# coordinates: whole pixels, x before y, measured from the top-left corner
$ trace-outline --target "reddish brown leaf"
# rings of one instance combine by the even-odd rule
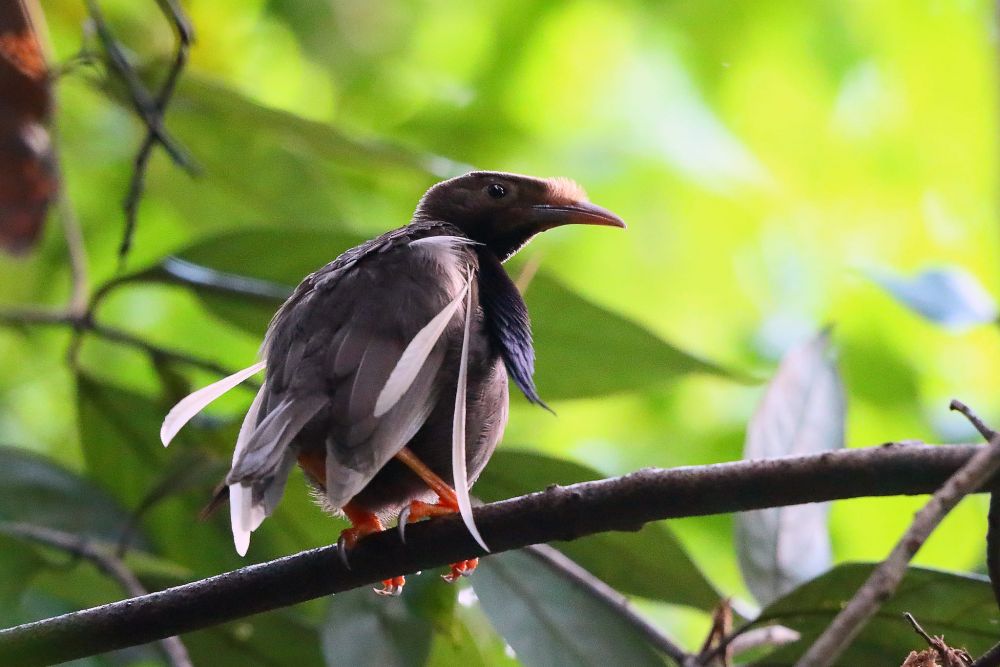
[[[7,0],[0,3],[0,246],[11,252],[26,252],[39,236],[49,206],[58,189],[58,179],[48,127],[52,109],[51,80],[32,16],[41,16],[38,6],[28,7],[37,0]]]

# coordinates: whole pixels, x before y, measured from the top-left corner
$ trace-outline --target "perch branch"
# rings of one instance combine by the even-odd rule
[[[13,522],[0,523],[0,531],[15,536],[27,539],[83,558],[90,561],[99,569],[115,580],[128,595],[135,597],[144,596],[148,592],[133,572],[119,558],[76,535],[42,526]],[[172,667],[192,667],[186,648],[178,637],[172,636],[160,639],[160,644]]]
[[[939,446],[891,444],[883,446],[803,456],[670,469],[646,469],[621,477],[560,487],[475,508],[475,521],[495,553],[556,540],[569,540],[609,530],[635,531],[648,521],[741,511],[857,497],[924,494],[933,492],[987,447],[968,445]],[[360,541],[351,557],[352,569],[347,571],[334,546],[319,548],[143,596],[0,631],[0,664],[32,665],[65,661],[151,641],[381,581],[389,577],[428,569],[483,554],[458,517],[453,515],[415,524],[408,529],[406,545],[401,542],[395,529],[376,534]]]
[[[990,444],[982,449],[946,481],[916,515],[911,525],[889,555],[872,573],[856,594],[797,662],[795,667],[827,667],[833,664],[877,611],[894,593],[902,579],[910,561],[932,532],[965,495],[982,489],[1000,469],[1000,435],[986,426],[964,404],[953,400],[951,407],[965,415],[984,436],[990,438]]]

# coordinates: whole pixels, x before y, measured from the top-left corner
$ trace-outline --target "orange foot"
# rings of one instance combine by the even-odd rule
[[[454,492],[451,491],[452,497],[448,498],[439,496],[439,500],[435,505],[421,501],[413,501],[400,513],[399,530],[401,539],[405,542],[405,526],[423,519],[457,513],[459,509],[456,501],[453,497]],[[454,583],[461,577],[470,576],[478,565],[478,558],[474,558],[457,562],[450,565],[450,573],[441,575],[443,580],[449,583]]]
[[[342,531],[338,541],[338,551],[345,566],[350,569],[347,554],[349,550],[353,548],[361,538],[372,533],[379,532],[384,529],[381,522],[375,514],[349,503],[343,507],[344,513],[351,522],[352,527]],[[378,594],[396,596],[401,595],[405,582],[405,577],[399,576],[383,580],[381,588],[372,589]]]

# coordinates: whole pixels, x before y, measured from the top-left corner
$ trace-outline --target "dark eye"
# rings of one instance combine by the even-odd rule
[[[499,199],[503,198],[506,194],[506,189],[502,185],[497,183],[494,183],[487,186],[486,191],[489,196],[495,199]]]

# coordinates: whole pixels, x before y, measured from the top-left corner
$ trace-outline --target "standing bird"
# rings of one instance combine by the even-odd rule
[[[353,525],[341,534],[340,546],[349,548],[363,536],[383,529],[383,521],[398,514],[400,524],[459,511],[472,536],[488,551],[472,519],[469,488],[481,472],[501,438],[508,416],[508,373],[530,402],[544,406],[533,383],[534,357],[527,305],[501,265],[538,233],[567,223],[625,227],[620,217],[588,202],[583,189],[566,178],[541,179],[499,172],[474,172],[433,185],[422,197],[409,224],[349,250],[303,280],[273,318],[263,344],[261,362],[187,396],[168,413],[160,433],[165,446],[183,425],[213,400],[266,366],[266,377],[243,422],[227,478],[234,543],[240,556],[247,552],[250,535],[278,504],[292,465],[299,464],[329,511],[342,511]],[[447,581],[472,572],[477,559],[452,564]],[[387,579],[379,592],[399,594],[404,578]]]

